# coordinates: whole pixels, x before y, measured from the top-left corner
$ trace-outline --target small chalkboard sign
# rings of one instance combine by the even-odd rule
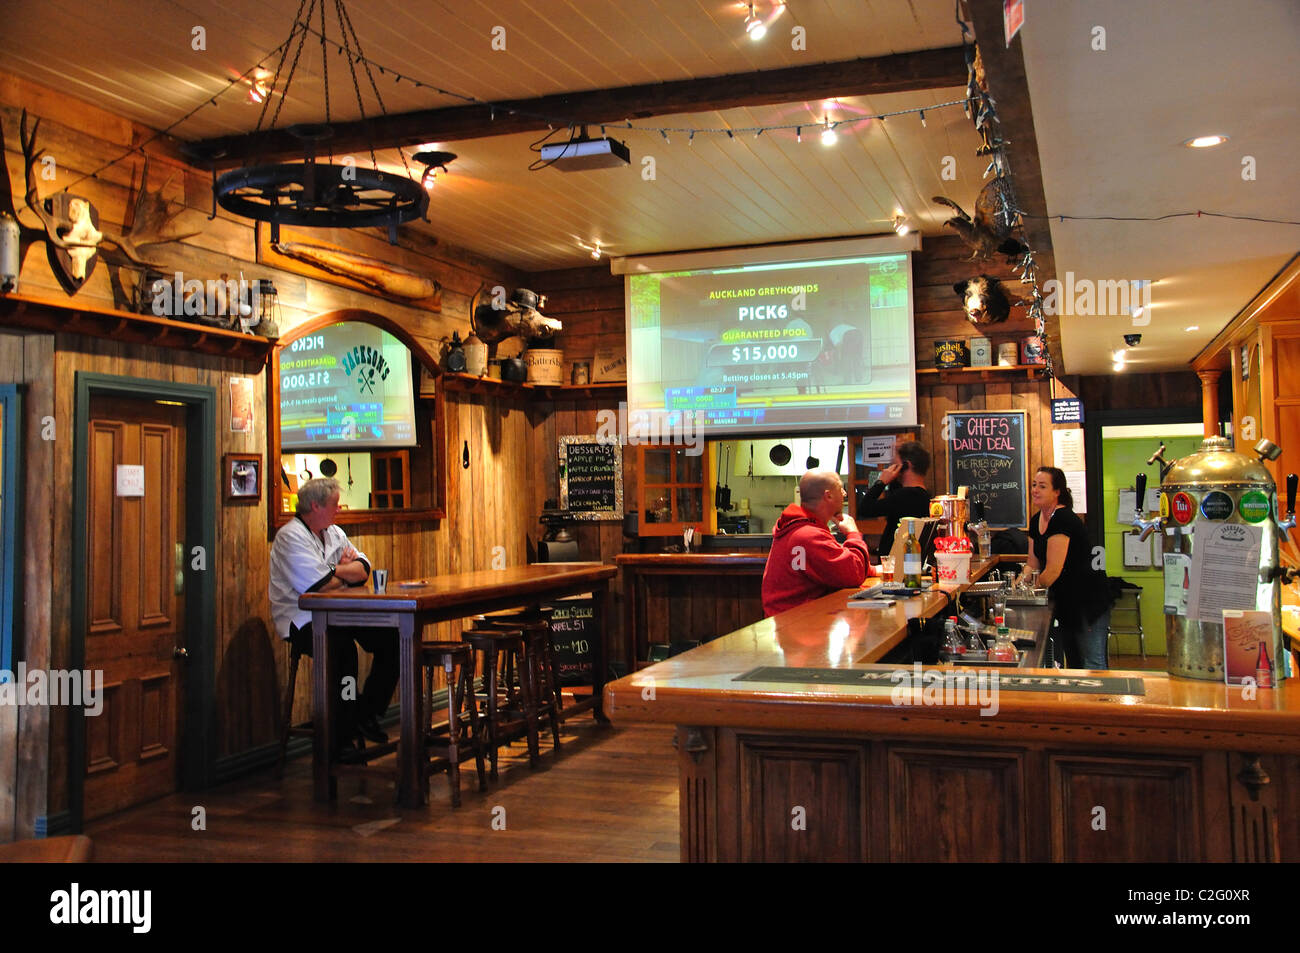
[[[594,676],[594,647],[601,634],[597,629],[594,610],[595,602],[589,595],[551,602],[552,613],[551,620],[552,644],[560,686],[592,685]]]
[[[946,415],[949,493],[956,493],[959,486],[968,486],[970,499],[983,502],[986,520],[991,527],[1009,527],[1028,528],[1028,491],[1026,417],[1025,411],[999,411],[995,412],[957,412]]]
[[[623,516],[622,448],[619,443],[602,441],[595,436],[565,436],[559,442],[560,508],[578,520],[621,520]]]

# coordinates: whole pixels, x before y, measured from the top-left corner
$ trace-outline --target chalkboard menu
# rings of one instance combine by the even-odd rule
[[[594,614],[594,599],[585,597],[561,600],[551,604],[552,611],[551,624],[553,652],[555,656],[560,686],[592,685],[594,676],[594,645],[601,635],[596,626]]]
[[[1027,527],[1028,495],[1026,416],[1024,411],[959,412],[947,414],[944,423],[947,447],[949,492],[956,494],[958,486],[969,486],[969,499],[983,502],[987,523],[993,527]]]
[[[623,514],[622,447],[616,442],[604,442],[593,436],[567,436],[559,439],[560,509],[568,511],[573,518],[583,520],[622,520]]]

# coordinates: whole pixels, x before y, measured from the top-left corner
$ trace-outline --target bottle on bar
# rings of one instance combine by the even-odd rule
[[[919,589],[921,585],[921,549],[915,533],[915,519],[908,519],[908,534],[905,540],[903,550],[904,574],[903,583],[905,587]]]
[[[1258,649],[1255,678],[1257,687],[1262,688],[1273,688],[1273,664],[1267,650],[1266,643],[1261,641]]]
[[[944,651],[950,657],[965,655],[966,645],[962,640],[958,628],[958,620],[957,616],[952,616],[945,622]]]
[[[1017,651],[1013,641],[1010,636],[1008,627],[1004,616],[998,615],[995,620],[996,628],[996,642],[989,654],[989,661],[1010,662],[1015,662],[1018,657]]]

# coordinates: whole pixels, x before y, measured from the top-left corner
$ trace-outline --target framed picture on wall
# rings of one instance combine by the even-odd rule
[[[224,455],[224,473],[225,501],[230,502],[259,502],[262,494],[262,458],[260,454],[229,453]]]

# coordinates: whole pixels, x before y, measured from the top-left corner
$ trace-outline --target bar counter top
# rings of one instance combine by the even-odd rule
[[[907,637],[906,619],[941,612],[946,600],[934,592],[900,601],[891,609],[855,609],[846,607],[853,590],[842,590],[756,623],[606,685],[606,713],[613,721],[779,728],[835,733],[885,732],[907,734],[1073,740],[1111,736],[1164,748],[1223,748],[1300,753],[1300,686],[1260,689],[1248,700],[1240,687],[1172,677],[1152,670],[1095,672],[1049,669],[1001,670],[1000,679],[1037,679],[1041,685],[1063,684],[1056,679],[1094,679],[1100,676],[1140,678],[1146,693],[1106,695],[1043,691],[1000,691],[996,717],[980,717],[976,704],[923,704],[921,687],[905,689],[910,704],[894,703],[898,681],[853,686],[820,682],[736,682],[735,677],[758,667],[840,669],[844,668],[913,673],[911,668],[872,665]],[[977,579],[993,566],[977,559],[972,565],[972,579]],[[954,671],[956,666],[940,665],[924,671]],[[946,592],[965,587],[943,586]]]

